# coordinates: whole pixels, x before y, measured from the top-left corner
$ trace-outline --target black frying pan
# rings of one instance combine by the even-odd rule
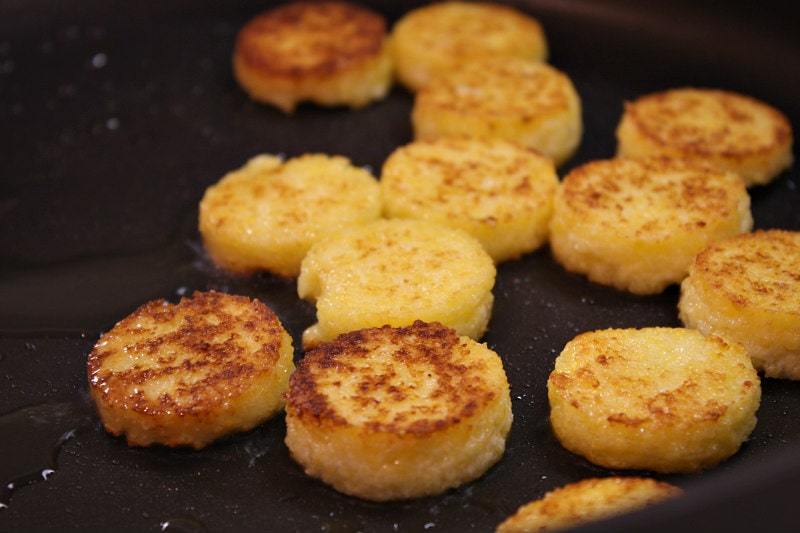
[[[560,448],[549,429],[545,382],[554,358],[569,339],[583,331],[608,327],[676,325],[677,288],[654,297],[633,297],[564,273],[545,249],[499,268],[494,316],[485,340],[504,358],[512,389],[515,420],[504,458],[480,480],[440,496],[400,503],[374,504],[343,496],[307,476],[291,461],[283,443],[284,423],[281,416],[246,434],[233,436],[202,451],[133,448],[104,432],[87,400],[85,358],[99,335],[141,303],[159,297],[174,300],[194,290],[214,289],[257,297],[275,309],[295,338],[314,320],[312,307],[297,300],[293,283],[262,275],[243,280],[214,270],[204,256],[196,230],[197,204],[205,188],[256,153],[322,152],[349,156],[355,163],[378,169],[392,150],[410,140],[410,94],[397,87],[386,100],[359,111],[302,106],[292,118],[249,101],[231,77],[230,60],[235,33],[246,20],[268,6],[269,2],[193,0],[167,2],[6,0],[0,4],[0,377],[0,481],[3,485],[0,531],[157,531],[488,532],[522,504],[570,481],[619,473],[596,467]],[[513,2],[543,22],[551,48],[551,63],[570,74],[583,100],[586,132],[579,152],[561,172],[590,159],[611,157],[615,148],[613,132],[625,99],[683,84],[718,87],[750,94],[783,110],[797,127],[800,123],[800,48],[789,3],[591,0],[533,0]],[[689,476],[659,476],[686,489],[685,497],[640,512],[585,527],[584,531],[791,531],[783,517],[793,514],[800,478],[800,388],[796,383],[767,379],[757,429],[736,456],[711,471]],[[800,230],[800,178],[796,167],[771,184],[751,191],[756,226]],[[392,21],[418,2],[371,2]]]

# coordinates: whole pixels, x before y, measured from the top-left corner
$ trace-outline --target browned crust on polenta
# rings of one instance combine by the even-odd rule
[[[735,305],[742,308],[762,308],[769,304],[769,310],[800,316],[800,310],[796,307],[800,299],[800,233],[786,230],[774,229],[765,230],[761,229],[753,232],[732,237],[724,241],[712,243],[696,256],[694,268],[713,291],[724,295]],[[773,275],[756,278],[748,275],[749,264],[755,264]],[[724,260],[724,251],[734,242],[739,248],[736,258],[738,262]],[[736,280],[735,285],[731,287],[731,280]],[[787,257],[796,259],[787,261]]]
[[[458,71],[420,90],[418,98],[425,105],[434,106],[452,113],[479,116],[488,121],[513,118],[523,124],[530,123],[545,115],[566,111],[570,107],[572,84],[566,74],[545,64],[514,58],[508,58],[501,61],[486,59],[466,65]],[[489,76],[491,80],[491,91],[465,91],[463,86],[472,83],[478,86]]]
[[[724,114],[724,123],[711,135],[696,135],[696,129],[675,119],[685,114],[690,114],[693,106],[698,104],[697,100],[691,96],[683,96],[678,107],[672,98],[673,91],[666,91],[643,96],[633,102],[625,102],[625,113],[636,127],[638,132],[656,146],[664,148],[678,148],[687,155],[705,156],[718,155],[735,160],[739,160],[755,155],[768,154],[785,146],[793,137],[789,121],[781,112],[751,97],[722,90],[708,90],[703,91],[704,95],[712,95]],[[748,125],[752,119],[749,115],[742,113],[741,109],[743,102],[769,115],[773,126],[771,138],[759,140],[733,134],[732,127],[738,124]]]
[[[597,212],[617,212],[622,216],[624,209],[622,191],[656,190],[650,176],[654,174],[681,173],[683,178],[672,182],[671,187],[663,186],[657,190],[660,202],[680,209],[688,215],[682,223],[683,229],[704,228],[709,219],[727,219],[738,203],[732,200],[735,192],[721,187],[717,182],[709,184],[709,176],[718,175],[720,171],[683,160],[664,157],[654,157],[635,161],[612,160],[592,161],[572,170],[567,179],[563,180],[563,195],[566,203],[575,213],[584,213],[589,216]],[[665,232],[674,230],[679,221],[674,218],[663,221],[653,218],[644,225],[635,229],[633,236],[637,237],[644,233],[650,234],[660,229]],[[620,184],[620,176],[624,174],[624,189]]]
[[[611,476],[603,478],[587,478],[558,487],[538,499],[524,505],[497,527],[496,533],[530,533],[548,531],[559,531],[590,522],[636,510],[682,494],[683,489],[666,482],[644,477]]]
[[[571,405],[577,408],[595,401],[598,387],[604,387],[609,394],[628,395],[635,399],[635,405],[639,405],[639,416],[630,416],[624,412],[609,413],[605,419],[612,428],[616,424],[633,428],[643,426],[652,431],[662,428],[686,425],[686,420],[674,413],[692,413],[691,422],[716,421],[726,414],[728,406],[714,399],[697,397],[698,383],[691,378],[684,380],[680,385],[653,395],[640,393],[636,390],[637,380],[629,374],[615,374],[617,368],[626,368],[629,363],[627,351],[629,347],[609,344],[604,337],[599,343],[593,340],[594,332],[578,335],[575,339],[582,343],[585,339],[593,339],[582,347],[587,361],[595,352],[594,362],[607,372],[602,376],[596,375],[589,363],[575,371],[571,376],[554,370],[549,377],[549,385],[558,390],[568,391]],[[728,377],[716,369],[701,369],[697,374],[706,383],[716,387],[723,388]],[[730,343],[721,337],[713,335],[707,337],[707,341],[716,345],[720,353],[729,350]],[[742,392],[758,386],[757,380],[745,380],[741,382]],[[645,382],[647,378],[641,378],[641,382]]]
[[[300,79],[309,76],[326,76],[358,64],[377,55],[384,45],[386,34],[386,22],[382,16],[367,9],[347,2],[293,2],[262,13],[246,24],[238,34],[235,46],[235,58],[266,76],[278,75],[282,77]]]
[[[418,321],[411,325],[399,328],[385,327],[364,329],[341,335],[331,342],[322,344],[307,353],[291,376],[286,408],[298,419],[312,419],[318,424],[334,426],[348,426],[353,423],[319,390],[318,375],[332,370],[336,373],[358,375],[360,397],[349,399],[366,408],[379,411],[379,415],[365,423],[364,429],[387,434],[423,436],[439,432],[460,422],[494,400],[496,393],[486,387],[481,375],[482,364],[474,362],[468,367],[459,363],[457,355],[460,351],[468,352],[469,348],[453,330],[441,324]],[[445,404],[446,416],[427,416],[424,403],[415,404],[409,400],[415,393],[414,389],[405,386],[390,367],[382,372],[369,371],[360,366],[373,350],[378,350],[384,345],[398,346],[391,355],[397,364],[409,367],[425,366],[437,377],[437,388],[433,396],[436,402]],[[374,392],[381,390],[393,402],[404,403],[407,407],[392,416],[389,409],[375,406]]]
[[[276,314],[259,300],[210,291],[198,292],[174,305],[162,300],[149,301],[120,322],[107,334],[136,340],[125,347],[132,354],[158,355],[158,359],[147,364],[134,366],[122,371],[112,371],[103,368],[104,361],[115,354],[103,348],[102,338],[88,357],[88,370],[91,388],[106,405],[137,412],[141,415],[156,417],[166,414],[201,416],[212,411],[251,385],[249,377],[263,373],[272,373],[279,358],[283,329]],[[154,401],[148,400],[138,387],[163,377],[181,376],[203,375],[198,381],[188,379]],[[245,351],[231,331],[242,328],[251,333],[253,340],[261,345],[257,352]],[[143,329],[139,324],[167,325],[178,315],[185,317],[178,328],[155,335],[148,334],[149,325]],[[225,309],[234,304],[237,310],[247,308],[247,316],[234,316]]]
[[[716,335],[705,336],[698,331],[684,328],[651,327],[640,329],[613,329],[585,332],[572,339],[557,358],[547,384],[551,427],[564,447],[598,465],[610,468],[647,470],[664,473],[690,473],[713,467],[736,453],[755,427],[761,396],[760,379],[744,346],[732,340]]]

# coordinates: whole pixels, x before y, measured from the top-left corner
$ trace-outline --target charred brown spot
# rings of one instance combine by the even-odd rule
[[[616,413],[608,416],[607,419],[610,423],[614,423],[634,427],[638,426],[647,422],[649,420],[646,418],[636,417],[632,417],[625,413]]]
[[[569,386],[572,380],[569,376],[563,373],[554,371],[550,374],[549,379],[549,384],[557,388],[565,389]]]

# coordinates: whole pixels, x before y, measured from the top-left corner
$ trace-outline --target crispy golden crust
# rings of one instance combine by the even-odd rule
[[[728,91],[692,88],[681,88],[646,95],[626,104],[623,115],[617,129],[618,157],[643,157],[657,155],[688,158],[704,162],[740,174],[748,186],[767,183],[791,165],[793,160],[791,148],[793,140],[791,125],[785,115],[776,109],[751,97]]]
[[[549,65],[516,58],[495,58],[472,61],[457,70],[437,78],[417,92],[412,112],[412,122],[415,139],[432,139],[445,136],[460,135],[502,138],[536,150],[560,164],[567,160],[578,147],[583,129],[580,99],[571,81],[567,75]]]
[[[199,205],[199,228],[205,248],[216,264],[231,272],[248,275],[263,270],[286,278],[299,275],[301,261],[313,243],[346,227],[370,222],[380,218],[382,206],[379,183],[367,170],[355,166],[345,157],[320,154],[306,154],[285,161],[276,156],[260,155],[250,159],[243,167],[227,174],[216,184],[207,189]]]
[[[255,17],[240,30],[236,40],[233,59],[234,73],[239,83],[254,99],[275,105],[288,113],[293,111],[297,103],[308,100],[325,105],[347,105],[358,107],[386,95],[391,82],[392,74],[391,52],[387,43],[386,22],[382,16],[366,8],[346,2],[293,2],[267,11]]]
[[[749,231],[753,223],[748,193],[740,176],[679,159],[649,158],[640,160],[618,159],[594,161],[578,167],[565,176],[554,200],[554,210],[550,225],[550,245],[554,256],[567,270],[588,275],[589,280],[638,294],[660,293],[669,285],[680,282],[686,275],[694,255],[713,240]]]
[[[616,476],[605,478],[591,478],[568,484],[547,493],[542,498],[521,506],[516,513],[497,526],[496,533],[530,533],[558,531],[583,524],[636,510],[680,495],[683,491],[678,487],[669,483],[641,477],[623,477]]]
[[[558,357],[547,384],[553,430],[564,447],[598,465],[610,468],[649,470],[664,473],[692,472],[712,467],[736,453],[754,428],[761,395],[760,380],[744,347],[739,343],[714,335],[705,337],[696,329],[653,327],[640,329],[609,329],[584,333],[569,341]]]
[[[302,262],[297,284],[299,297],[316,303],[317,322],[303,332],[303,346],[307,349],[349,331],[386,325],[406,326],[418,319],[430,322],[440,322],[455,329],[459,334],[479,339],[486,330],[491,313],[496,269],[492,259],[478,241],[463,231],[427,221],[406,219],[385,219],[344,230],[314,244]]]
[[[342,492],[367,499],[380,501],[411,498],[438,493],[479,477],[502,456],[512,417],[508,384],[499,356],[486,347],[440,324],[417,321],[411,326],[370,328],[345,334],[306,353],[290,380],[286,412],[287,433],[286,442],[293,456],[310,475],[320,478]]]
[[[541,24],[535,19],[511,7],[492,3],[447,1],[435,3],[408,11],[394,26],[391,37],[395,67],[399,81],[412,91],[418,90],[436,77],[461,67],[464,63],[478,59],[505,57],[517,57],[535,61],[545,61],[548,53],[546,38]]]
[[[683,323],[704,333],[715,333],[727,336],[743,344],[752,358],[755,367],[769,377],[800,380],[800,232],[780,230],[759,230],[712,243],[697,255],[681,288],[679,304],[679,316]]]
[[[385,214],[389,217],[426,219],[462,229],[477,238],[497,263],[519,257],[546,243],[553,198],[559,182],[555,167],[551,160],[529,149],[500,139],[447,137],[429,141],[415,141],[394,151],[383,165],[380,182]]]
[[[102,336],[88,357],[87,367],[91,394],[107,430],[114,435],[125,435],[130,445],[145,446],[156,443],[172,446],[191,446],[198,449],[231,432],[249,429],[269,418],[283,407],[282,395],[286,389],[290,372],[294,369],[292,341],[273,311],[258,300],[213,292],[198,292],[174,305],[158,299],[144,304]]]

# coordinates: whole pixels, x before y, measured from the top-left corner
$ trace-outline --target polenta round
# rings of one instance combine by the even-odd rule
[[[755,427],[761,392],[760,380],[744,347],[737,342],[714,335],[705,336],[696,330],[684,328],[651,327],[639,329],[611,329],[586,332],[569,341],[557,358],[547,383],[551,426],[557,438],[566,449],[600,466],[617,469],[649,470],[661,473],[690,473],[713,467],[736,453]]]
[[[379,14],[365,7],[349,2],[300,2],[288,3],[268,10],[251,19],[237,34],[233,56],[233,72],[236,80],[253,100],[275,106],[290,115],[299,103],[307,101],[326,106],[348,106],[356,109],[386,96],[393,82],[393,66],[385,19]]]
[[[487,347],[440,324],[417,321],[410,326],[369,328],[345,334],[306,353],[290,380],[286,411],[286,443],[292,456],[308,474],[324,481],[342,493],[373,501],[400,500],[438,494],[478,478],[502,456],[512,419],[509,387],[500,357]]]
[[[559,487],[547,493],[541,498],[525,504],[497,527],[496,533],[532,533],[560,531],[580,525],[633,511],[680,495],[683,491],[678,487],[666,482],[643,477],[631,477],[614,476],[605,478],[588,478]]]
[[[768,377],[800,380],[800,232],[772,229],[738,235],[712,243],[697,255],[681,288],[679,304],[679,317],[685,326],[699,329],[704,334],[715,333],[734,339],[744,345],[752,359],[754,366]]]
[[[683,160],[658,157],[638,160],[616,158],[589,162],[574,169],[564,177],[554,199],[554,207],[550,225],[550,245],[553,256],[566,270],[587,276],[590,281],[638,294],[656,294],[684,279],[695,255],[713,240],[749,231],[753,224],[749,194],[741,178],[735,174]]]
[[[416,93],[411,117],[415,140],[435,139],[439,137],[465,135],[479,137],[494,137],[512,141],[535,150],[552,159],[558,165],[564,163],[578,148],[583,130],[581,103],[579,96],[570,78],[564,73],[547,64],[518,58],[497,57],[492,59],[475,60],[454,71],[436,78]]]
[[[325,236],[350,226],[370,222],[381,217],[381,196],[378,181],[366,170],[355,166],[345,157],[320,154],[306,154],[286,161],[274,155],[258,155],[241,168],[226,175],[217,183],[206,190],[199,207],[199,228],[205,248],[215,263],[228,271],[243,274],[265,271],[284,277],[293,277],[299,274],[301,261],[313,243]]]
[[[313,245],[303,260],[297,283],[299,297],[316,303],[317,322],[304,331],[302,341],[305,348],[334,339],[339,334],[368,327],[409,325],[416,321],[439,322],[455,329],[458,334],[479,339],[487,328],[494,299],[492,291],[496,274],[494,262],[478,241],[463,231],[427,221],[407,219],[383,219],[364,225],[348,228]]]
[[[617,127],[618,156],[638,158],[652,156],[664,156],[691,159],[739,174],[748,186],[767,184],[793,163],[792,147],[793,137],[791,125],[785,115],[773,107],[752,97],[729,91],[688,87],[669,90],[645,95],[625,104],[623,115]]]
[[[148,302],[120,321],[99,339],[88,357],[87,366],[90,393],[106,430],[114,435],[124,435],[131,446],[167,445],[171,447],[188,446],[199,449],[228,434],[248,430],[265,421],[283,409],[289,376],[294,369],[292,340],[275,313],[261,302],[250,298],[210,291],[195,293],[174,304],[161,300]]]
[[[410,90],[417,91],[436,77],[462,67],[465,63],[479,59],[502,57],[516,57],[534,61],[546,61],[548,53],[547,41],[541,24],[534,18],[510,6],[486,2],[447,1],[434,3],[411,10],[400,18],[392,29],[391,37],[394,64],[398,80]]]
[[[412,218],[429,220],[464,230],[479,240],[496,263],[518,258],[542,246],[547,240],[553,198],[560,182],[553,161],[534,151],[501,139],[462,137],[444,137],[435,140],[414,142],[396,149],[384,163],[380,180],[385,216],[392,218]]]

